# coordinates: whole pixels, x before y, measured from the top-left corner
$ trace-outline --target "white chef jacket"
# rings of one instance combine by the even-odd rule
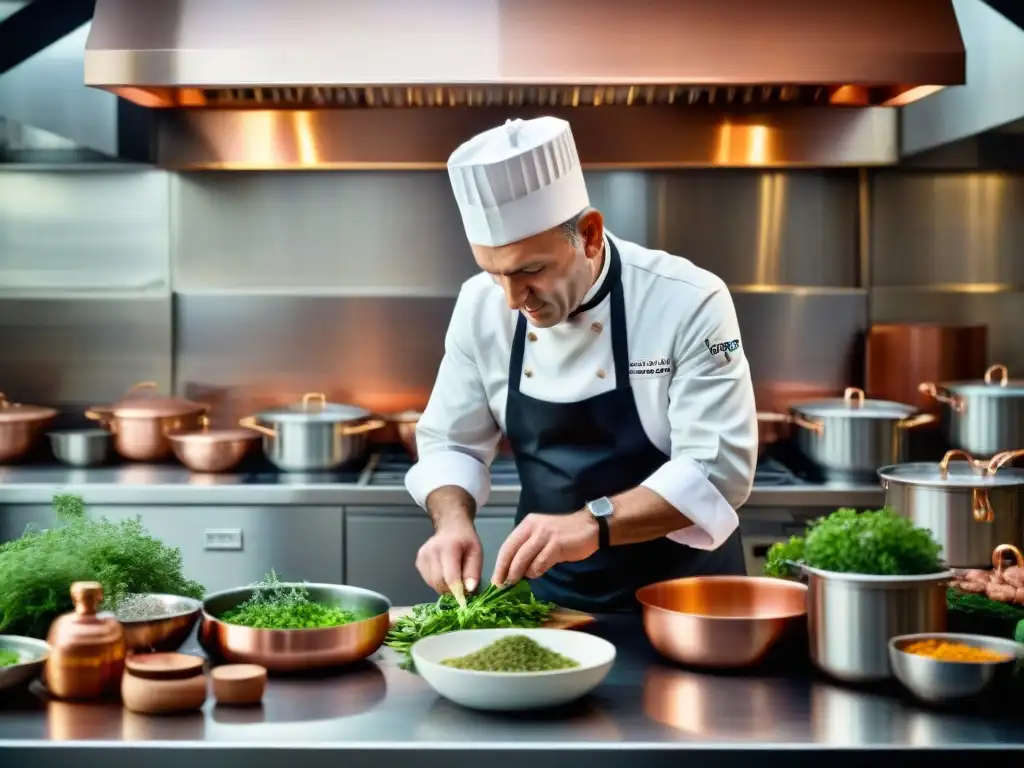
[[[631,386],[641,423],[651,443],[671,458],[642,483],[676,508],[694,524],[668,535],[672,541],[708,551],[719,547],[738,527],[737,509],[749,497],[755,470],[758,436],[753,387],[730,292],[721,279],[681,257],[639,246],[608,233],[617,245],[622,265]],[[490,494],[489,469],[505,424],[510,354],[518,312],[508,308],[502,288],[483,272],[462,284],[446,336],[445,351],[428,405],[416,426],[418,461],[406,475],[406,488],[422,508],[430,492],[447,484],[464,488],[482,508]],[[578,402],[616,387],[610,328],[611,300],[608,295],[597,306],[551,328],[528,327],[520,386],[523,395],[550,402]],[[583,302],[595,295],[606,278],[610,261],[606,244],[603,271]]]

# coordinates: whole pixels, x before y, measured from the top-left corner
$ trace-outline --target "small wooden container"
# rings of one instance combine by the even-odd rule
[[[71,587],[71,596],[75,611],[59,617],[50,625],[47,641],[52,647],[43,672],[44,684],[54,697],[68,699],[86,699],[108,697],[116,697],[123,675],[126,651],[125,633],[121,624],[111,614],[97,614],[97,609],[103,598],[103,586],[97,582],[75,582]]]
[[[121,693],[125,707],[134,712],[142,714],[167,714],[193,711],[201,708],[207,698],[207,682],[203,670],[204,660],[199,657],[176,653],[150,653],[130,655],[126,663],[126,671],[122,682]]]
[[[251,664],[230,664],[214,668],[211,673],[214,696],[218,705],[233,705],[238,706],[255,705],[261,702],[267,679],[267,670],[262,666]]]

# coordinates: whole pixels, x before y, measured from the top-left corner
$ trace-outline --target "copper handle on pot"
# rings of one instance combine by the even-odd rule
[[[1024,568],[1024,553],[1014,545],[1006,544],[998,545],[993,551],[992,556],[992,563],[994,568],[997,572],[1001,573],[1003,569],[1003,555],[1008,552],[1013,556],[1017,567]]]
[[[948,451],[940,462],[939,467],[942,479],[946,479],[948,475],[948,466],[951,460],[955,457],[959,457],[968,462],[973,471],[977,468],[978,463],[968,452],[961,449],[953,449]]]
[[[862,389],[855,387],[847,387],[844,392],[843,400],[849,405],[853,405],[855,400],[855,407],[862,407],[865,399],[865,394]]]
[[[387,423],[383,420],[377,419],[372,419],[357,425],[349,426],[342,424],[337,425],[336,430],[339,435],[346,436],[361,434],[382,428]]]
[[[303,410],[309,410],[309,405],[311,401],[316,400],[318,403],[320,411],[326,407],[327,401],[325,393],[319,392],[311,392],[303,394],[302,402]]]
[[[254,416],[248,416],[240,419],[238,423],[240,427],[253,430],[267,437],[276,438],[277,434],[275,430],[264,426],[258,423]]]
[[[997,454],[991,458],[986,467],[989,474],[994,474],[1006,464],[1024,455],[1024,449],[1017,449],[1019,450],[1005,451]]]
[[[932,414],[923,413],[897,422],[896,427],[904,429],[910,429],[934,422],[937,418]]]
[[[156,382],[150,381],[146,381],[142,382],[139,382],[131,386],[126,392],[127,395],[137,390],[144,389],[157,389],[158,386]]]
[[[963,399],[956,395],[950,395],[940,392],[936,384],[932,382],[924,382],[918,385],[918,391],[923,394],[929,396],[938,402],[947,404],[954,412],[961,413],[964,411],[964,403]]]
[[[986,385],[991,385],[993,382],[993,375],[998,371],[1000,375],[1000,378],[997,384],[1004,387],[1009,383],[1007,366],[1000,364],[996,364],[989,367],[984,374],[984,381]]]
[[[99,422],[101,427],[107,429],[112,433],[116,433],[116,423],[112,418],[112,414],[101,412],[93,409],[89,409],[84,412],[84,416],[90,420]]]
[[[824,431],[824,423],[820,421],[806,419],[797,415],[792,415],[789,420],[795,425],[804,429],[820,434]]]
[[[991,523],[994,519],[994,512],[990,502],[987,488],[974,488],[972,494],[972,510],[974,521],[981,523]]]

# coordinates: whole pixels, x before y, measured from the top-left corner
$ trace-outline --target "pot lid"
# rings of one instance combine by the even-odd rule
[[[984,379],[952,382],[941,384],[942,388],[955,394],[964,395],[981,395],[997,397],[1024,397],[1024,380],[1010,378],[1007,367],[999,363],[990,367],[985,373]]]
[[[1024,470],[1005,466],[990,474],[985,468],[978,468],[966,461],[954,461],[949,463],[945,475],[942,470],[939,462],[915,462],[886,466],[879,469],[877,474],[884,480],[892,480],[912,485],[954,488],[1009,487],[1024,485]]]
[[[157,387],[154,382],[144,382],[133,385],[122,399],[112,406],[93,408],[98,412],[109,412],[118,417],[168,417],[182,415],[208,409],[205,405],[183,398],[147,393]]]
[[[817,417],[826,417],[843,416],[853,418],[902,420],[911,416],[917,412],[916,407],[906,404],[892,401],[865,399],[863,390],[852,387],[847,389],[843,397],[809,401],[793,405],[792,409],[806,416]]]
[[[0,392],[0,422],[12,423],[12,422],[35,421],[55,417],[58,410],[47,407],[8,402],[4,395]]]
[[[329,403],[323,393],[306,393],[301,402],[262,411],[255,417],[259,420],[274,423],[320,422],[325,423],[345,423],[367,419],[371,414],[368,410],[352,405]]]

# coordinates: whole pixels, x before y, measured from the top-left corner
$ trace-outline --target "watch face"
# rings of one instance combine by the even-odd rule
[[[604,497],[593,501],[588,504],[589,509],[594,517],[606,517],[611,516],[614,507],[610,499]]]

